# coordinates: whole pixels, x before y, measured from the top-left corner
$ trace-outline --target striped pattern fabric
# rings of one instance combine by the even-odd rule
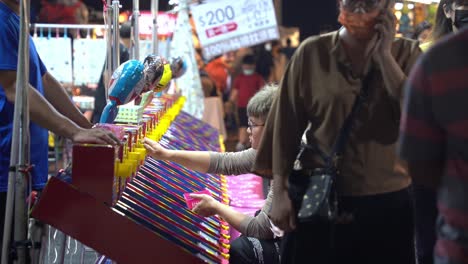
[[[437,226],[438,240],[435,249],[436,263],[468,263],[468,29],[443,40],[426,53],[418,62],[413,69],[406,87],[406,95],[401,126],[401,145],[400,154],[406,161],[443,161],[444,168],[438,195],[439,220]]]

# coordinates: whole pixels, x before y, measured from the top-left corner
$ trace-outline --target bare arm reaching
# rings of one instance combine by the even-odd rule
[[[71,139],[75,142],[81,142],[107,144],[119,144],[118,139],[111,133],[107,131],[99,129],[86,129],[82,128],[60,113],[35,89],[29,85],[29,108],[31,120],[41,126],[57,134]],[[0,71],[0,85],[4,89],[8,101],[14,104],[16,91],[16,71]]]

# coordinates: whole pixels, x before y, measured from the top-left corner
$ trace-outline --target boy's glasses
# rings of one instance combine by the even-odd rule
[[[258,127],[264,126],[264,124],[255,124],[249,121],[248,122],[248,128],[250,128],[250,130],[253,130],[253,128]]]

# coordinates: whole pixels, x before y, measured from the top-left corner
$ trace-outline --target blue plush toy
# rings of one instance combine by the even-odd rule
[[[117,106],[129,103],[143,93],[149,91],[153,91],[158,92],[163,90],[171,79],[180,77],[186,71],[186,63],[180,58],[174,58],[170,65],[167,60],[159,56],[150,55],[145,58],[143,63],[137,60],[130,60],[124,63],[114,71],[110,81],[109,90],[109,100],[101,116],[100,123],[113,123],[118,113]]]

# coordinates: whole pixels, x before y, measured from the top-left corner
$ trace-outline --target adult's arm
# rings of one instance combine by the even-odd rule
[[[228,152],[224,153],[204,151],[169,150],[163,147],[157,142],[147,138],[144,138],[143,143],[149,155],[158,160],[166,160],[180,164],[189,169],[205,173],[223,174],[230,175],[237,175],[250,172],[255,159],[256,151],[252,149],[250,149],[240,152]]]
[[[262,211],[255,217],[248,215],[244,218],[237,229],[240,233],[246,236],[250,237],[254,237],[260,239],[274,239],[274,234],[273,234],[268,216],[264,211]]]
[[[207,171],[209,173],[231,175],[238,175],[247,173],[251,172],[252,167],[254,163],[256,154],[256,150],[251,148],[240,152],[223,152],[225,153],[217,152],[209,152],[210,158],[210,162],[209,167]]]
[[[268,216],[263,212],[255,217],[250,216],[237,211],[225,204],[219,202],[209,195],[203,194],[191,194],[191,197],[200,200],[197,205],[193,209],[193,211],[198,214],[205,217],[209,217],[213,215],[217,215],[224,219],[232,227],[239,231],[243,234],[247,236],[259,238],[273,238],[273,234],[269,228],[270,225],[268,220]]]
[[[270,190],[265,201],[265,203],[261,210],[261,212],[254,217],[250,216],[246,217],[241,223],[239,230],[242,234],[247,236],[254,237],[262,239],[273,239],[274,235],[271,229],[271,226],[269,218],[267,214],[270,210],[272,202],[274,195],[273,191],[274,181],[272,181],[270,186]]]
[[[310,48],[309,41],[304,41],[293,56],[287,67],[283,78],[280,84],[280,89],[271,109],[264,128],[264,133],[258,151],[254,168],[254,172],[264,175],[272,174],[275,183],[273,189],[275,195],[273,199],[272,208],[268,215],[276,226],[285,231],[292,230],[295,226],[295,214],[288,193],[288,178],[293,166],[302,135],[308,123],[304,99],[306,96],[304,91],[311,89],[309,81],[304,69],[308,69],[308,61],[310,60],[308,48]]]
[[[400,51],[406,53],[407,62],[400,66],[392,53],[392,47],[394,42],[395,30],[395,19],[392,11],[388,11],[381,15],[381,23],[377,24],[376,28],[379,33],[380,38],[377,39],[376,45],[373,56],[381,72],[385,88],[389,94],[399,106],[401,101],[403,87],[407,79],[407,75],[421,53],[418,43],[414,42],[408,49]]]
[[[163,147],[157,142],[147,138],[142,141],[144,146],[148,152],[149,155],[156,159],[161,160],[166,160],[177,163],[187,168],[204,173],[207,172],[210,165],[210,155],[208,151],[197,151],[175,150],[170,150]]]
[[[28,84],[29,96],[29,109],[31,120],[41,126],[57,134],[71,139],[76,142],[84,142],[106,144],[118,144],[119,142],[112,133],[99,129],[86,129],[82,128],[60,113],[34,88]],[[16,71],[0,71],[0,84],[3,88],[8,101],[11,103],[15,103],[16,87]]]
[[[86,119],[79,109],[75,106],[65,90],[61,84],[48,72],[44,74],[42,79],[44,88],[44,95],[48,102],[59,112],[63,115],[67,117],[72,121],[79,126],[83,128],[91,128],[92,124]]]

